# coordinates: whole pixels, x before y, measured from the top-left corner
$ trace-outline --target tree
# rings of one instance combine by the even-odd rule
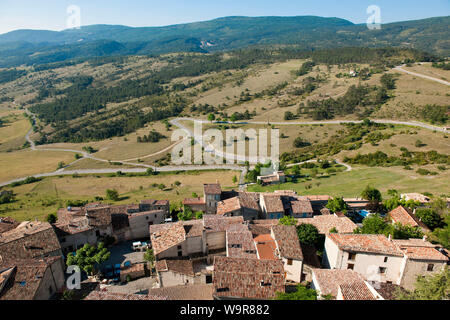
[[[355,233],[364,234],[385,234],[388,230],[389,226],[385,220],[381,217],[378,215],[373,215],[364,219],[362,223],[363,225],[362,227],[355,230]]]
[[[149,168],[146,170],[146,174],[149,176],[156,174],[155,173],[155,172],[153,168]]]
[[[192,220],[194,214],[191,208],[187,206],[184,206],[184,210],[178,213],[177,218],[178,216],[178,220],[183,221],[187,221]]]
[[[312,144],[306,141],[304,141],[302,137],[297,137],[294,141],[293,145],[294,145],[295,148],[300,148],[307,147],[311,145]]]
[[[443,246],[448,249],[450,249],[450,214],[446,214],[444,217],[444,227],[435,229],[432,234],[432,237]]]
[[[286,111],[288,112],[285,112],[284,119],[285,121],[289,121],[295,119],[295,115],[290,111]]]
[[[443,220],[439,214],[432,209],[418,209],[415,214],[424,224],[432,230],[433,230],[442,226],[443,224]]]
[[[115,201],[119,201],[119,194],[117,190],[115,189],[108,189],[106,192],[106,198],[109,200]]]
[[[396,223],[394,226],[390,225],[388,231],[389,229],[389,234],[393,236],[394,239],[405,239],[403,240],[412,239],[419,239],[423,238],[424,234],[423,233],[419,227],[413,227],[408,225],[404,225],[400,223]]]
[[[195,217],[198,221],[199,220],[203,219],[203,212],[200,211],[195,213]]]
[[[297,221],[294,217],[288,216],[283,216],[279,221],[279,225],[291,226],[295,226],[297,225]]]
[[[236,176],[233,176],[232,181],[235,185],[237,182],[238,181]]]
[[[46,220],[47,222],[51,224],[55,224],[57,221],[57,215],[55,213],[51,213],[47,215]]]
[[[297,227],[297,232],[300,242],[305,244],[308,245],[313,246],[317,243],[320,238],[320,235],[318,230],[314,225],[310,224],[302,224]]]
[[[152,249],[147,249],[145,253],[144,254],[144,260],[152,264],[152,266],[155,260],[155,258],[154,253]]]
[[[3,191],[1,192],[0,193],[0,205],[3,204],[9,203],[13,201],[14,199],[14,193],[11,191]]]
[[[109,259],[111,254],[101,241],[97,247],[93,246],[89,244],[85,244],[84,247],[78,250],[75,255],[69,254],[67,258],[67,266],[71,266],[74,265],[80,267],[80,269],[87,273],[87,274],[92,275],[96,273],[96,267]]]
[[[329,233],[331,234],[335,234],[339,233],[336,227],[332,227],[334,228],[330,229]]]
[[[194,192],[192,194],[193,199],[194,198],[198,198],[198,194]]]
[[[370,201],[374,203],[378,203],[382,202],[382,196],[380,191],[372,187],[368,186],[363,190],[363,191],[361,194],[362,198],[366,200]]]
[[[329,210],[335,213],[338,212],[343,212],[343,213],[347,212],[348,208],[348,206],[347,204],[342,197],[336,197],[334,198],[329,200],[327,205],[326,206]]]
[[[395,85],[396,79],[395,81],[394,75],[390,74],[384,74],[381,78],[381,80],[380,80],[383,87],[384,87],[388,90],[392,90],[396,88],[396,83]]]
[[[398,290],[396,293],[396,298],[399,300],[450,300],[450,271],[447,265],[442,272],[425,277],[420,275],[418,277],[415,285],[415,289],[411,292],[406,292],[403,290]]]
[[[300,284],[297,287],[297,291],[292,293],[286,293],[278,292],[277,291],[275,300],[317,300],[317,293],[314,289],[310,289]]]
[[[212,122],[212,120],[213,122],[216,118],[214,114],[209,114],[208,117],[208,121]]]

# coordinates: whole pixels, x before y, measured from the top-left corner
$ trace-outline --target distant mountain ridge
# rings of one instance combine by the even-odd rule
[[[0,35],[0,67],[37,64],[62,61],[70,59],[117,55],[158,54],[172,52],[211,52],[238,49],[254,46],[283,45],[293,45],[308,50],[350,46],[366,46],[370,47],[393,46],[404,46],[442,55],[450,55],[450,16],[413,21],[400,22],[383,25],[381,30],[369,30],[365,24],[356,25],[349,21],[338,18],[326,18],[311,16],[300,16],[296,17],[227,17],[208,21],[175,25],[163,27],[148,27],[138,28],[116,25],[95,25],[61,31],[19,30]]]

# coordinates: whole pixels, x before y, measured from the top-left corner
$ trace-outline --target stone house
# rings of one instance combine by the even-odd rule
[[[213,295],[216,300],[229,299],[245,299],[266,300],[275,298],[277,292],[285,292],[285,280],[283,264],[280,260],[265,260],[238,258],[219,257],[215,257],[214,262],[213,283],[214,287],[214,291]]]
[[[53,297],[56,293],[61,292],[65,284],[64,271],[64,263],[61,257],[50,257],[39,259],[26,259],[10,260],[6,262],[0,263],[0,300],[48,300]]]
[[[39,222],[23,222],[16,228],[0,234],[0,263],[10,260],[31,259],[41,259],[47,257],[58,256],[62,256],[62,250],[55,231],[49,223]]]
[[[171,287],[185,285],[195,285],[211,283],[212,282],[212,278],[202,271],[199,263],[194,262],[191,260],[161,260],[155,263],[155,267],[157,272],[160,288],[167,287]]]
[[[261,214],[261,209],[259,205],[259,194],[255,193],[240,192],[238,196],[228,199],[222,201],[218,203],[217,208],[217,214],[228,217],[242,216],[245,221],[254,220],[258,219]]]
[[[371,235],[329,234],[326,239],[323,263],[324,267],[331,269],[354,270],[360,274],[369,281],[373,281],[400,285],[408,289],[413,289],[417,276],[430,274],[442,271],[450,259],[444,253],[446,251],[424,240],[413,239],[404,241],[400,240],[392,240],[382,235]]]

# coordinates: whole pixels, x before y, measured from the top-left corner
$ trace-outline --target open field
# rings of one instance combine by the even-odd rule
[[[76,160],[73,153],[53,151],[39,151],[23,150],[21,151],[17,151],[10,153],[0,153],[0,181],[4,182],[37,174],[44,173],[53,172],[57,170],[59,161],[68,164]]]
[[[276,190],[295,190],[301,195],[322,195],[353,197],[359,197],[363,189],[368,185],[378,188],[382,192],[384,197],[387,197],[387,191],[391,189],[395,189],[402,193],[413,192],[417,192],[421,193],[428,192],[435,195],[450,195],[450,188],[448,182],[450,178],[450,173],[447,171],[434,177],[424,177],[419,175],[413,171],[405,171],[400,168],[370,168],[357,166],[350,172],[345,172],[325,177],[321,177],[304,182],[298,183],[288,183],[276,186],[263,187],[256,185],[247,187],[249,191],[259,192],[263,191],[268,192]],[[310,185],[311,189],[304,188]]]
[[[220,182],[224,190],[238,187],[232,181],[233,176],[239,177],[240,172],[226,171],[207,171],[203,172],[161,173],[155,176],[129,177],[109,177],[105,175],[92,175],[76,178],[67,176],[46,178],[36,183],[12,188],[16,196],[16,202],[0,206],[0,216],[10,216],[21,221],[38,219],[43,220],[50,213],[55,212],[61,207],[65,206],[67,200],[88,200],[93,201],[96,196],[104,197],[107,189],[117,189],[122,199],[114,204],[126,204],[137,203],[146,198],[158,199],[167,199],[173,202],[180,202],[185,198],[192,197],[193,191],[202,197],[203,191],[203,183],[211,183]],[[153,183],[158,185],[163,184],[167,187],[162,191],[157,187],[153,187]],[[173,186],[176,181],[182,182],[179,187]],[[110,200],[105,203],[112,203]]]
[[[10,111],[7,116],[1,117],[5,123],[3,126],[0,126],[0,152],[21,148],[26,141],[25,137],[27,133],[30,129],[31,125],[28,119],[23,116],[23,114],[12,111]]]
[[[113,161],[122,161],[132,159],[136,159],[157,153],[164,149],[168,148],[172,145],[171,138],[172,132],[166,130],[165,126],[160,122],[150,124],[145,128],[139,130],[124,137],[117,137],[97,142],[83,143],[59,143],[55,144],[38,146],[38,148],[65,149],[69,149],[82,151],[83,147],[90,146],[99,151],[94,154],[95,157],[102,159]],[[155,143],[138,143],[137,138],[149,134],[153,129],[160,133],[166,137]]]

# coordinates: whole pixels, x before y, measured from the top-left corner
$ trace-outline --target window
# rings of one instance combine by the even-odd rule
[[[348,268],[346,269],[350,270],[354,270],[354,264],[348,264]]]
[[[432,272],[430,271],[434,271],[434,264],[428,264],[427,271]]]
[[[291,266],[292,264],[293,266],[293,260],[292,259],[288,259],[287,261],[287,265]]]
[[[206,282],[207,284],[211,284],[213,281],[212,276],[211,275],[207,275],[206,278]]]
[[[387,268],[383,267],[380,267],[379,270],[379,274],[386,274]]]
[[[349,253],[348,256],[348,260],[353,261],[355,261],[356,257],[356,254],[354,253]]]
[[[384,263],[387,263],[388,261],[388,257],[385,257],[384,259]]]

